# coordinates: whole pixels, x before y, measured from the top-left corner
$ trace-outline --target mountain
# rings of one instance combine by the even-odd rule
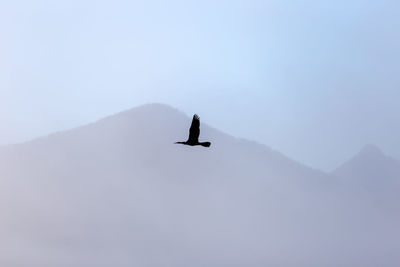
[[[373,145],[367,145],[354,157],[350,160],[335,170],[333,173],[335,176],[352,178],[350,177],[362,177],[363,181],[368,182],[384,181],[390,182],[390,181],[394,182],[399,181],[400,173],[400,162],[397,160],[386,155],[377,147]]]
[[[88,125],[21,144],[0,148],[0,205],[2,216],[0,223],[0,266],[170,266],[398,266],[400,259],[397,252],[399,236],[399,211],[381,208],[372,197],[362,193],[344,179],[308,168],[263,145],[229,136],[202,122],[200,139],[213,141],[210,148],[181,146],[172,143],[186,139],[191,119],[179,111],[161,104],[150,104],[117,114]]]
[[[367,145],[354,157],[334,171],[333,176],[344,181],[348,184],[358,188],[363,193],[367,194],[378,201],[382,203],[384,207],[392,206],[396,211],[398,208],[400,185],[400,161],[384,154],[379,148],[373,145]]]

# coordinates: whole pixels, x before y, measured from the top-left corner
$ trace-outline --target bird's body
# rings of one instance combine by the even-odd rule
[[[200,145],[204,147],[210,147],[211,143],[209,142],[199,142],[198,140],[200,133],[200,119],[198,115],[196,113],[193,117],[192,123],[189,132],[189,137],[187,141],[181,142],[177,142],[174,144],[182,144],[191,146],[195,146]]]

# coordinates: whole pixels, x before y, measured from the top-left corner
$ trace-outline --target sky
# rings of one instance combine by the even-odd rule
[[[263,143],[304,164],[326,171],[332,170],[350,158],[366,144],[375,144],[388,154],[400,159],[400,74],[400,18],[398,14],[400,2],[392,0],[369,1],[353,0],[325,1],[321,0],[233,1],[91,1],[62,0],[56,1],[16,1],[1,1],[0,14],[0,145],[25,141],[57,131],[73,128],[142,104],[158,102],[173,106],[190,115],[197,112],[204,122],[229,134]]]

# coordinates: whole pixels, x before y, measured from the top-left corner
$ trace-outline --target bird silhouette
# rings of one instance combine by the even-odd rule
[[[189,132],[189,137],[187,141],[183,142],[177,142],[174,144],[181,144],[185,145],[194,146],[200,145],[204,147],[210,147],[211,143],[212,142],[199,142],[198,140],[200,133],[200,119],[198,115],[196,113],[193,117],[191,126]]]

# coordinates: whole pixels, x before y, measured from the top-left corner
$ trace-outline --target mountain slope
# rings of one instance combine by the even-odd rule
[[[172,144],[186,138],[191,120],[183,113],[164,105],[152,104],[133,109],[107,118],[92,124],[22,144],[9,146],[0,150],[0,206],[5,219],[0,222],[0,249],[5,252],[0,256],[0,266],[233,266],[375,266],[379,262],[394,267],[400,258],[394,253],[399,235],[397,213],[391,212],[388,220],[366,195],[355,197],[353,189],[325,174],[305,167],[262,145],[228,136],[202,123],[200,140],[210,140],[213,144],[210,149]]]
[[[384,155],[380,149],[375,146],[371,145],[367,145],[354,157],[350,160],[335,170],[333,173],[335,176],[348,177],[362,177],[363,180],[371,182],[379,180],[380,181],[394,181],[399,180],[400,176],[400,162],[397,160],[388,156]]]
[[[360,194],[366,194],[380,202],[384,207],[392,206],[393,209],[397,210],[398,206],[400,187],[400,161],[397,160],[386,155],[377,147],[373,145],[367,145],[354,157],[335,170],[332,174],[334,177],[338,178],[347,184],[357,188],[361,191]]]

